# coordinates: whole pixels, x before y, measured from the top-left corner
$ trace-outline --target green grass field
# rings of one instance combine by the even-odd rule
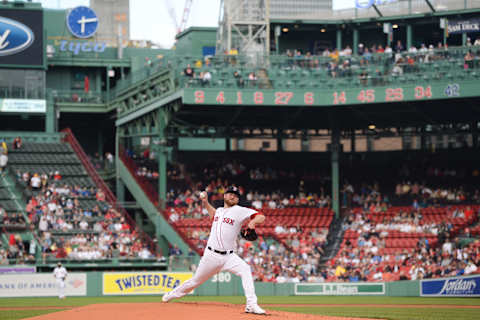
[[[259,303],[269,310],[275,310],[322,315],[352,317],[362,317],[399,320],[431,320],[454,319],[476,320],[480,319],[480,309],[463,309],[459,306],[480,306],[480,298],[426,298],[404,297],[326,297],[312,296],[270,297],[259,297]],[[62,300],[55,298],[0,298],[0,309],[26,307],[33,308],[28,310],[0,310],[0,320],[15,320],[58,311],[58,309],[44,309],[48,307],[64,307],[81,306],[99,303],[135,303],[156,302],[161,303],[160,296],[134,296],[130,297],[73,297]],[[200,297],[192,296],[177,301],[212,301],[239,304],[244,304],[244,297],[236,296],[204,296]],[[412,307],[408,305],[438,305],[443,307]],[[267,306],[270,304],[288,304],[292,306]],[[372,307],[371,304],[388,305],[384,307]],[[38,307],[43,309],[34,309]]]

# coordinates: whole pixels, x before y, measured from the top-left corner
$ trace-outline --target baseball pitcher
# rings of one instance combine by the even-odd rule
[[[185,281],[182,285],[167,293],[162,297],[162,301],[167,302],[175,298],[181,298],[199,286],[211,277],[221,271],[227,271],[241,277],[243,287],[246,298],[246,305],[245,312],[257,314],[266,314],[265,310],[258,306],[251,269],[249,265],[235,253],[237,244],[237,238],[240,232],[243,237],[251,241],[256,240],[257,236],[255,230],[255,226],[264,222],[265,216],[252,209],[244,207],[238,205],[240,194],[237,187],[229,187],[224,194],[224,207],[216,209],[208,202],[208,197],[205,191],[201,193],[202,202],[208,212],[212,222],[210,234],[204,254],[192,279]],[[243,223],[249,219],[248,229],[241,230]]]

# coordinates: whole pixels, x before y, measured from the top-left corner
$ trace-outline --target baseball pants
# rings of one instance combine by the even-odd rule
[[[65,281],[61,279],[56,279],[57,285],[59,296],[59,298],[64,298],[65,296]]]
[[[249,265],[235,253],[223,255],[214,252],[206,248],[204,254],[201,260],[194,276],[172,291],[171,296],[175,298],[181,298],[199,286],[217,273],[223,271],[227,271],[241,277],[243,289],[246,297],[247,305],[252,305],[257,304],[257,298],[255,291],[251,269]]]

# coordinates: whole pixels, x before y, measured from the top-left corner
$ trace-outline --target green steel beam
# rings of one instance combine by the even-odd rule
[[[153,102],[145,103],[145,105],[140,105],[136,110],[129,114],[123,117],[118,119],[115,123],[117,127],[125,124],[147,114],[173,101],[183,97],[183,90],[179,90],[165,97],[157,98]]]
[[[49,133],[53,133],[56,132],[56,120],[55,103],[54,103],[52,95],[49,93],[47,93],[46,108],[47,108],[45,116],[45,132]]]
[[[341,150],[340,139],[340,131],[334,124],[334,128],[332,129],[331,146],[330,145],[331,151],[331,164],[332,186],[332,208],[337,218],[340,216],[340,210],[339,187],[339,159]]]
[[[433,13],[429,12],[407,15],[398,15],[392,16],[374,17],[347,19],[331,20],[321,19],[315,20],[317,19],[308,20],[304,19],[300,20],[292,19],[271,19],[269,23],[276,24],[328,24],[335,25],[339,23],[372,23],[372,21],[378,22],[379,21],[388,21],[410,19],[419,19],[427,17],[436,16],[458,15],[472,13],[476,13],[480,12],[480,8],[471,8],[473,9],[468,9],[445,11],[437,11]]]
[[[119,170],[118,174],[134,198],[155,226],[156,232],[156,236],[159,246],[162,250],[164,255],[167,255],[168,251],[168,246],[166,243],[162,243],[161,239],[166,238],[171,243],[176,243],[183,252],[188,252],[189,247],[177,233],[175,230],[158,210],[143,191],[122,161],[118,161],[117,166]]]
[[[413,43],[413,40],[412,42],[413,37],[412,24],[407,24],[406,29],[406,38],[407,36],[406,43],[406,50],[409,50]]]
[[[162,210],[165,209],[166,202],[167,178],[167,149],[166,151],[167,140],[166,129],[168,125],[168,120],[169,116],[166,108],[160,108],[158,114],[158,137],[159,141],[158,148],[158,170],[159,176],[158,181],[159,193],[158,191],[159,198],[158,200]]]
[[[359,34],[359,32],[357,28],[356,27],[353,31],[353,46],[352,51],[353,49],[353,54],[356,55],[358,54]]]
[[[62,58],[56,57],[58,58],[48,58],[48,66],[67,66],[90,67],[106,67],[110,65],[112,67],[131,67],[131,61],[128,59],[97,59],[66,57]]]
[[[342,49],[342,31],[341,29],[337,29],[336,32],[336,49],[337,47],[338,51],[341,51]]]
[[[61,102],[62,103],[57,103],[56,105],[58,109],[61,113],[105,113],[109,112],[109,111],[106,104],[81,103],[77,103]]]

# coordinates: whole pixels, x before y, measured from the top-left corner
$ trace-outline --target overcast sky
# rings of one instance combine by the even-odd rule
[[[185,2],[185,0],[130,0],[130,38],[134,40],[150,40],[166,48],[170,48],[174,42],[176,32],[173,20],[170,16],[168,10],[167,1],[169,1],[174,8],[176,13],[176,19],[180,25]],[[187,25],[188,26],[201,26],[212,27],[218,25],[218,20],[220,4],[220,0],[194,0]],[[80,5],[89,5],[90,0],[34,0],[34,2],[41,2],[44,7],[53,8],[71,8]]]

